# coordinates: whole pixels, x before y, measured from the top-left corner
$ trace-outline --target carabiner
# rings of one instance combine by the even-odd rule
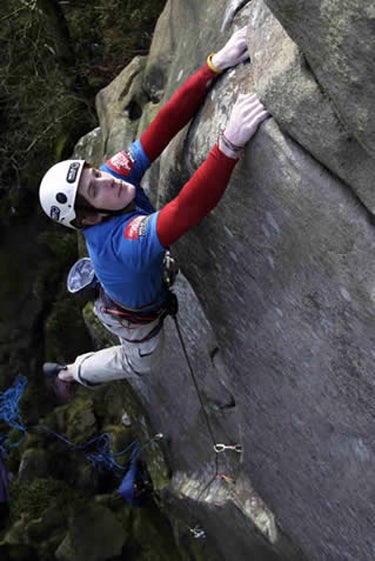
[[[154,441],[162,440],[164,438],[164,434],[162,433],[156,433],[153,438]]]
[[[196,526],[197,527],[191,528],[190,527],[190,531],[193,535],[193,538],[196,539],[204,539],[206,538],[206,534],[204,530]]]
[[[214,445],[214,449],[216,453],[220,453],[226,451],[226,450],[230,450],[234,451],[238,453],[242,453],[243,450],[241,445],[239,444],[230,445],[226,445],[222,443],[217,443]]]

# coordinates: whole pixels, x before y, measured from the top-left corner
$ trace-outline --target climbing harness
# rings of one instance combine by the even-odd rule
[[[179,269],[175,260],[171,255],[169,249],[165,254],[163,264],[163,280],[166,293],[166,298],[162,307],[155,311],[152,304],[150,304],[142,308],[134,309],[127,308],[111,299],[101,288],[100,297],[102,306],[104,311],[117,317],[120,321],[123,319],[136,324],[147,324],[152,322],[158,320],[157,324],[143,339],[135,341],[133,338],[131,342],[144,342],[154,337],[161,330],[165,318],[169,315],[175,317],[178,311],[178,301],[176,295],[170,290],[177,276]]]
[[[126,307],[116,301],[107,294],[101,286],[97,278],[90,258],[86,257],[79,259],[70,269],[67,279],[67,288],[70,293],[77,295],[83,300],[96,300],[98,297],[103,311],[112,315],[120,322],[123,320],[135,324],[145,325],[157,321],[156,326],[144,337],[138,340],[132,339],[131,342],[136,343],[144,342],[154,337],[161,330],[164,320],[167,316],[177,313],[177,299],[170,289],[174,282],[179,271],[176,261],[168,250],[165,254],[163,264],[163,279],[166,298],[162,306],[155,309],[155,305],[152,303],[140,308],[134,309]]]

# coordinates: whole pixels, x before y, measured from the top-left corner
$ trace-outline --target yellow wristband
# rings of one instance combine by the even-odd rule
[[[215,54],[216,53],[212,53],[208,56],[207,61],[207,63],[209,67],[213,72],[217,74],[220,74],[224,71],[219,69],[212,63],[212,58]]]

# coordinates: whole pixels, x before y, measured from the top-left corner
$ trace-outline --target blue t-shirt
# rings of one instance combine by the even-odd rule
[[[163,261],[166,249],[161,245],[156,232],[156,223],[158,215],[139,183],[150,163],[138,139],[127,152],[121,151],[103,165],[100,169],[116,177],[136,185],[136,211],[115,217],[105,222],[92,226],[83,229],[90,257],[96,274],[106,293],[118,303],[128,308],[154,310],[158,309],[164,302],[166,295],[166,291],[163,282]]]

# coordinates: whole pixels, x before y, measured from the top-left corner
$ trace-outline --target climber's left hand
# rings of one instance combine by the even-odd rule
[[[260,125],[270,114],[258,98],[256,94],[239,94],[236,102],[234,105],[226,127],[219,139],[219,149],[230,158],[239,159],[241,150],[245,145],[254,135]]]
[[[213,55],[212,60],[213,65],[219,70],[224,70],[245,61],[249,58],[247,43],[247,27],[243,27],[243,28],[235,32],[227,42],[222,49]]]

